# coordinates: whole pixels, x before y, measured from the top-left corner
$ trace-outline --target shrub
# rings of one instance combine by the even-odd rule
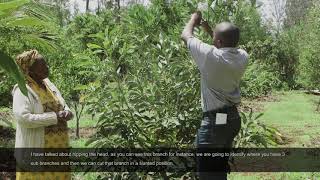
[[[278,79],[277,73],[269,69],[264,65],[259,63],[252,63],[248,68],[246,71],[241,83],[241,90],[242,96],[247,97],[253,98],[270,94],[273,89],[283,87],[283,83]]]
[[[300,63],[299,68],[299,82],[304,86],[309,89],[315,88],[319,88],[320,80],[320,73],[319,69],[320,59],[320,52],[319,48],[320,42],[320,34],[319,30],[320,26],[320,17],[319,13],[320,9],[320,5],[318,2],[311,10],[307,17],[305,22],[303,26],[303,35],[300,41],[301,47],[301,52],[299,56]]]
[[[257,115],[253,115],[252,108],[249,114],[242,113],[241,111],[241,119],[242,123],[240,131],[238,135],[235,139],[235,144],[233,145],[237,148],[239,147],[243,148],[254,147],[258,147],[262,146],[266,148],[270,146],[270,145],[274,147],[275,146],[282,143],[284,138],[277,129],[260,122],[259,119],[263,116],[263,112]]]

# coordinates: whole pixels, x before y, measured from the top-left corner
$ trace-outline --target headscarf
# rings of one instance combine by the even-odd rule
[[[46,106],[48,101],[56,102],[57,106],[59,105],[57,96],[54,94],[48,85],[45,81],[42,82],[43,84],[46,88],[46,90],[44,90],[39,86],[37,82],[35,82],[33,78],[30,77],[29,72],[30,68],[36,61],[40,59],[39,57],[42,57],[37,50],[29,50],[31,51],[26,51],[21,54],[17,56],[16,61],[27,81],[27,83],[35,93],[39,96],[41,101],[44,106]],[[53,108],[57,110],[60,108]]]
[[[28,78],[29,74],[29,70],[30,68],[36,60],[36,58],[39,54],[40,55],[37,50],[29,50],[31,51],[26,51],[21,54],[17,56],[16,61],[16,62],[20,68],[23,74]]]

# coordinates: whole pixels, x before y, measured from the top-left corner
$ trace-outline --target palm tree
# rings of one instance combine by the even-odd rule
[[[8,0],[0,2],[0,36],[3,42],[10,42],[12,39],[17,40],[22,43],[28,44],[34,47],[42,47],[46,49],[54,49],[55,47],[53,41],[55,41],[55,36],[48,31],[54,22],[53,20],[44,9],[40,7],[39,3],[36,3],[30,0]],[[26,95],[27,91],[24,79],[15,62],[6,52],[11,50],[5,46],[0,49],[0,67],[10,76],[15,79],[23,93]]]

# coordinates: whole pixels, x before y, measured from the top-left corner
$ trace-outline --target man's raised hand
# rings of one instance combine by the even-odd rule
[[[194,23],[195,26],[200,26],[201,25],[202,17],[202,13],[200,11],[196,11],[198,12],[193,13],[191,17],[191,19]]]
[[[201,25],[202,17],[202,15],[200,11],[198,11],[192,14],[190,19],[186,25],[181,35],[182,40],[184,41],[185,45],[187,45],[187,42],[189,38],[193,37],[193,35],[194,27],[199,26]]]

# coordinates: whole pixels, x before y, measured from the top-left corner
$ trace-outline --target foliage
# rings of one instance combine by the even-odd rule
[[[56,26],[54,25],[55,20],[53,14],[45,11],[49,7],[31,2],[27,1],[19,6],[11,6],[10,4],[15,1],[10,1],[5,3],[1,3],[1,7],[5,7],[7,6],[11,7],[9,12],[4,11],[0,19],[1,24],[0,29],[0,34],[5,35],[0,38],[0,43],[5,51],[11,54],[18,53],[21,48],[36,48],[40,50],[47,51],[52,51],[57,47],[54,47],[55,35],[48,31],[54,32]],[[3,43],[7,43],[5,47]]]
[[[13,59],[10,57],[14,54],[15,56],[23,50],[39,47],[40,50],[52,50],[53,46],[51,42],[55,40],[53,35],[48,32],[42,29],[53,25],[47,20],[53,20],[49,16],[45,16],[46,12],[42,12],[38,11],[41,9],[38,5],[26,0],[14,0],[11,1],[0,3],[0,46],[2,47],[0,50],[0,67],[13,79],[18,83],[20,88],[25,95],[27,94],[27,90],[25,86],[25,82],[22,75]],[[0,98],[2,99],[0,104],[9,104],[8,101],[12,87],[12,81],[8,81],[8,79],[1,79],[0,82],[1,85],[0,92],[1,95],[7,98]],[[2,72],[0,72],[1,77],[5,77]],[[31,5],[33,8],[29,9]]]
[[[10,15],[16,11],[16,9],[24,5],[30,1],[28,0],[11,0],[13,1],[1,2],[0,5],[1,5],[0,8],[0,18],[5,16],[6,17],[10,16]]]
[[[287,30],[281,34],[278,38],[276,42],[277,44],[275,51],[275,52],[277,56],[277,62],[275,67],[277,67],[279,73],[281,74],[280,79],[288,84],[289,88],[294,89],[297,87],[296,81],[297,79],[297,69],[299,62],[299,41],[297,37],[301,36],[302,32],[301,28],[296,27]]]
[[[283,86],[282,83],[274,72],[266,67],[265,65],[257,63],[252,63],[247,69],[241,83],[241,92],[244,97],[255,98],[261,96],[268,95],[270,94],[272,90],[277,88],[279,89]]]
[[[15,133],[15,129],[13,128],[12,117],[10,110],[11,109],[0,107],[0,147],[3,147],[10,148],[14,147],[14,141]]]
[[[98,124],[100,137],[96,139],[97,146],[126,147],[145,147],[174,146],[178,147],[181,143],[185,144],[190,143],[190,133],[186,133],[187,128],[191,128],[195,129],[195,120],[199,119],[199,109],[194,108],[194,104],[199,104],[199,100],[186,98],[199,95],[197,76],[195,67],[188,61],[182,60],[187,58],[187,53],[180,43],[176,43],[179,39],[179,31],[163,33],[166,29],[162,30],[156,27],[167,19],[147,19],[143,22],[138,22],[143,30],[135,28],[138,26],[134,23],[138,18],[134,17],[141,13],[147,17],[152,17],[151,14],[155,13],[159,13],[158,7],[153,6],[148,10],[141,6],[134,6],[126,16],[123,16],[123,23],[106,30],[103,39],[98,40],[99,44],[90,44],[91,47],[98,52],[104,52],[106,59],[103,60],[103,72],[106,72],[99,79],[101,86],[95,91],[94,96],[98,94],[102,95],[104,100],[103,104],[97,107],[99,112],[103,113]],[[143,29],[154,30],[151,35]],[[191,87],[194,91],[189,91]],[[178,77],[173,79],[169,77]]]
[[[87,71],[93,75],[86,74],[81,79],[84,96],[89,107],[99,115],[99,120],[97,124],[98,132],[86,143],[98,147],[140,147],[144,148],[159,147],[192,147],[195,133],[201,119],[199,74],[180,38],[181,30],[195,5],[184,1],[173,2],[169,5],[160,1],[154,1],[152,5],[148,8],[138,5],[132,6],[121,13],[120,20],[112,18],[112,14],[107,12],[99,14],[99,16],[87,15],[79,16],[71,25],[67,32],[78,32],[73,40],[73,48],[90,49],[92,53],[80,53],[82,58],[89,55],[90,58],[86,60],[87,68],[96,70]],[[110,173],[111,177],[132,176],[149,176],[142,173],[132,173],[127,175],[123,173]],[[253,20],[252,25],[245,28],[254,28],[257,24],[263,30],[258,21]],[[155,173],[151,177],[165,177],[170,175]],[[181,174],[173,173],[170,177],[181,177]],[[208,37],[201,32],[196,31],[199,36]],[[76,75],[78,71],[71,70],[72,75]],[[244,37],[243,44],[248,43]],[[257,34],[252,40],[256,37],[261,37]],[[252,36],[246,34],[248,38]]]
[[[96,137],[89,142],[95,141],[97,147],[105,146],[120,147],[136,146],[141,147],[168,146],[188,146],[193,140],[193,135],[198,124],[201,114],[199,98],[189,98],[200,96],[199,87],[199,75],[180,39],[181,29],[184,25],[186,20],[196,8],[196,2],[177,1],[168,4],[163,1],[154,1],[149,8],[139,5],[133,5],[121,12],[120,19],[114,18],[113,11],[106,10],[98,15],[85,14],[77,17],[67,26],[60,43],[64,49],[59,56],[49,57],[53,77],[68,99],[77,102],[81,100],[89,105],[89,113],[101,115],[97,125],[99,131]],[[216,9],[208,9],[206,16],[213,23],[221,21],[222,19],[234,21],[244,29],[241,44],[247,46],[250,42],[265,41],[267,34],[265,29],[261,24],[260,16],[252,6],[243,1],[238,1],[238,4],[223,5],[219,0]],[[264,69],[260,75],[250,75],[243,86],[247,89],[244,96],[253,96],[267,92],[278,82],[269,71]],[[220,17],[213,15],[225,11],[232,11],[232,14],[228,13]],[[260,86],[255,86],[250,84],[252,79],[258,79]],[[257,44],[251,45],[252,51],[258,48]],[[261,59],[265,58],[267,50],[260,55]],[[209,37],[200,32],[195,32],[202,37]],[[251,61],[257,61],[255,56]]]
[[[267,126],[259,121],[259,120],[263,115],[263,113],[257,114],[259,115],[254,116],[252,109],[248,115],[244,114],[246,113],[241,112],[241,116],[242,128],[241,128],[239,133],[235,140],[235,148],[239,147],[243,148],[248,147],[258,147],[262,146],[266,148],[270,145],[275,146],[279,143],[279,139],[281,140],[283,136],[280,134],[278,130],[270,126]]]
[[[0,71],[0,79],[2,79],[2,81],[0,81],[0,95],[1,99],[0,102],[0,106],[3,106],[10,107],[11,102],[10,104],[11,98],[10,93],[12,90],[13,85],[14,87],[15,82],[12,77],[10,77],[6,74],[2,68]],[[7,81],[4,81],[5,80]]]
[[[245,78],[243,79],[244,83],[242,84],[243,92],[244,96],[249,97],[256,97],[267,92],[273,89],[281,89],[279,88],[288,89],[294,89],[298,87],[297,82],[298,75],[297,68],[299,64],[299,48],[297,36],[301,36],[301,28],[296,27],[283,32],[274,39],[274,37],[270,36],[264,39],[260,39],[256,41],[250,41],[244,46],[248,51],[250,55],[251,64],[246,72]],[[264,82],[264,87],[260,87],[263,85],[259,82]],[[259,76],[258,80],[255,78]],[[260,71],[255,71],[258,69]],[[256,90],[260,89],[261,91]],[[248,94],[245,92],[249,92]]]
[[[0,126],[13,128],[13,123],[11,122],[12,120],[12,116],[10,111],[11,111],[10,109],[1,107],[0,110]]]
[[[295,26],[303,23],[304,19],[305,20],[309,10],[315,0],[304,0],[302,4],[301,1],[297,0],[287,0],[286,3],[286,8],[285,10],[286,14],[286,18],[284,24],[286,29],[287,28],[293,27]]]
[[[267,39],[270,35],[267,30],[267,28],[262,22],[261,15],[260,17],[259,13],[255,7],[247,4],[246,1],[239,1],[238,4],[238,9],[235,16],[231,19],[240,29],[241,30],[240,45],[246,45],[250,43],[253,43],[257,41],[263,41]],[[254,60],[254,57],[253,59],[250,60]]]
[[[309,89],[314,88],[319,88],[320,80],[319,66],[320,60],[320,53],[319,46],[320,34],[319,29],[320,21],[320,17],[318,12],[320,11],[320,5],[318,2],[311,10],[307,17],[305,22],[303,26],[303,34],[302,39],[300,42],[301,51],[299,55],[300,62],[299,71],[300,76],[299,81],[301,84]]]
[[[27,96],[28,91],[27,90],[23,76],[19,70],[17,65],[16,65],[15,61],[11,59],[8,55],[5,54],[0,51],[0,67],[6,71],[9,75],[10,76],[14,78],[17,83],[18,81],[19,88],[20,88],[22,93]]]

